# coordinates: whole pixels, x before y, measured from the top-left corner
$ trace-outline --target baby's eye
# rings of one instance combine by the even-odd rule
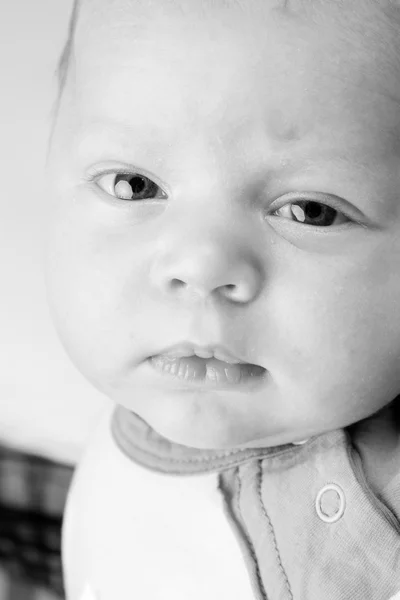
[[[340,225],[350,221],[350,219],[337,210],[323,203],[313,200],[299,200],[290,202],[275,211],[274,215],[280,216],[301,223],[321,227],[327,227],[333,225]]]
[[[109,182],[105,191],[121,200],[130,201],[138,201],[146,199],[162,198],[166,198],[167,196],[157,184],[147,177],[141,174],[133,173],[114,173],[116,172],[104,174],[98,178],[98,181],[107,179],[108,177]],[[110,187],[113,191],[109,192]]]

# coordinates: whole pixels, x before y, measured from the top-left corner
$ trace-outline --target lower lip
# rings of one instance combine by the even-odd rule
[[[158,355],[150,358],[149,363],[155,370],[168,377],[183,383],[190,388],[197,387],[201,387],[209,389],[223,389],[252,388],[260,386],[265,378],[266,370],[259,366],[241,363],[237,364],[229,364],[218,360],[214,358],[208,359],[203,359],[195,356],[175,358],[162,355]]]

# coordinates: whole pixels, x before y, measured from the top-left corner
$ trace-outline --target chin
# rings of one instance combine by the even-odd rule
[[[152,428],[160,435],[171,442],[180,445],[201,450],[233,450],[245,448],[270,447],[289,443],[291,435],[286,428],[283,432],[280,428],[270,431],[260,431],[254,419],[246,423],[243,414],[239,415],[224,401],[219,402],[214,397],[210,400],[201,396],[198,400],[186,397],[164,396],[161,402],[159,396],[155,401],[155,395],[140,395],[140,403],[127,407],[141,417]]]
[[[232,449],[244,441],[241,439],[237,440],[234,436],[228,435],[227,431],[223,432],[199,425],[197,426],[189,426],[186,424],[166,423],[164,422],[160,423],[147,421],[158,434],[167,439],[173,443],[201,450],[219,450]]]
[[[203,431],[200,432],[187,429],[185,430],[181,429],[177,430],[175,428],[161,427],[154,426],[154,429],[161,435],[173,443],[201,450],[206,450],[227,449],[235,446],[235,441],[230,442],[226,440],[222,441],[219,435],[213,435],[208,432],[206,436]]]
[[[172,426],[168,427],[165,423],[159,425],[154,422],[153,428],[162,436],[172,442],[184,446],[201,450],[232,450],[246,448],[268,447],[280,444],[276,441],[278,436],[265,437],[261,440],[253,439],[256,437],[251,435],[245,436],[242,428],[240,433],[234,433],[225,428],[221,432],[221,428],[212,429],[204,427]]]

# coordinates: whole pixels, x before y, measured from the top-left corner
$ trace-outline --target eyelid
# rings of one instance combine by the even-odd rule
[[[310,192],[305,191],[301,192],[290,192],[280,196],[271,204],[270,209],[273,212],[292,202],[306,201],[315,202],[327,205],[342,213],[351,220],[361,225],[367,226],[368,222],[364,214],[357,208],[345,200],[333,194],[329,194],[321,192]]]
[[[84,177],[84,181],[89,182],[93,182],[98,177],[113,174],[137,175],[146,177],[155,183],[160,189],[166,198],[170,196],[170,188],[156,176],[145,169],[140,167],[127,166],[119,167],[107,167],[103,168],[96,165],[89,168],[86,175]]]

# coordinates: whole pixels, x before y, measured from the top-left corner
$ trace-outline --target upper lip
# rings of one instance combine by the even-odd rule
[[[164,349],[158,354],[174,357],[188,357],[194,355],[204,358],[215,358],[222,361],[233,364],[241,363],[243,364],[247,364],[245,361],[231,353],[228,349],[221,345],[214,345],[200,346],[189,341],[184,341]]]

